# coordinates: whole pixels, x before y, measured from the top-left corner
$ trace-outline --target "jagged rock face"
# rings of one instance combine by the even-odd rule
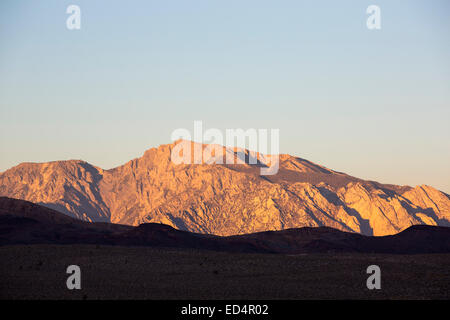
[[[68,161],[58,161],[46,163],[23,163],[5,172],[0,174],[0,195],[10,196],[14,198],[21,199],[44,205],[51,208],[86,221],[109,221],[110,214],[108,209],[104,203],[98,189],[98,185],[102,178],[103,170],[82,161],[72,160]]]
[[[308,226],[326,226],[367,235],[385,235],[394,234],[414,224],[450,226],[450,196],[429,186],[403,187],[361,180],[288,155],[281,155],[279,173],[273,176],[260,176],[260,164],[175,164],[170,160],[174,144],[148,150],[142,157],[110,170],[103,170],[82,161],[62,161],[39,164],[33,163],[23,163],[0,174],[0,196],[22,199],[41,204],[86,221],[107,221],[123,224],[136,225],[146,222],[161,222],[182,230],[220,235],[230,235]],[[224,153],[233,153],[236,157],[236,150],[224,149]]]

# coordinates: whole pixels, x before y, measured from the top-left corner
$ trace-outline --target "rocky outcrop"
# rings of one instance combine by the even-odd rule
[[[107,221],[120,224],[137,225],[148,222],[164,223],[180,230],[221,235],[230,235],[291,228],[327,226],[341,230],[377,236],[395,234],[412,225],[420,224],[450,226],[450,199],[448,195],[429,186],[403,187],[362,180],[315,164],[303,159],[287,155],[280,155],[280,168],[275,176],[261,176],[259,168],[265,163],[249,164],[206,164],[210,159],[204,159],[202,164],[174,164],[170,158],[174,143],[147,150],[142,157],[110,170],[103,170],[82,161],[61,161],[46,163],[23,163],[0,174],[0,196],[22,199],[41,204],[85,221]],[[248,161],[250,154],[247,150],[223,149],[225,154],[238,157],[237,151],[242,151]]]

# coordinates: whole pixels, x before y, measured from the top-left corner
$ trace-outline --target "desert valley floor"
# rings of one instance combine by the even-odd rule
[[[450,254],[402,255],[346,253],[308,254],[288,255],[272,254],[230,253],[203,250],[87,245],[12,245],[0,247],[0,299],[213,299],[450,299]],[[82,272],[82,290],[71,290],[66,289],[66,267],[72,264],[80,265]],[[381,290],[368,290],[366,286],[366,267],[372,264],[378,264],[382,271]]]

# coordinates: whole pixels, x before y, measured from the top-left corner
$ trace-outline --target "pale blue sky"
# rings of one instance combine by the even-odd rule
[[[396,184],[428,184],[450,193],[450,1],[416,1],[262,1],[160,0],[156,1],[2,0],[0,4],[0,172],[25,161],[36,162],[67,159],[82,159],[106,169],[140,156],[148,148],[170,142],[170,133],[177,128],[184,127],[193,130],[193,120],[202,120],[206,128],[280,128],[280,152],[292,154],[358,177]],[[372,32],[366,28],[366,8],[372,4],[381,6],[382,30]],[[81,7],[81,30],[69,31],[66,27],[66,9],[71,3]]]

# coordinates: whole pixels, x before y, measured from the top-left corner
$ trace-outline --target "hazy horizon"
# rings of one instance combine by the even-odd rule
[[[358,1],[278,1],[230,1],[218,3],[202,0],[188,2],[134,1],[128,4],[117,1],[7,1],[0,2],[0,173],[20,163],[80,159],[104,169],[116,167],[142,155],[146,149],[170,143],[171,132],[179,127],[193,130],[194,120],[202,120],[206,128],[280,128],[280,153],[290,154],[359,178],[400,185],[430,185],[450,194],[450,44],[447,38],[450,27],[448,1]],[[381,9],[382,30],[366,29],[366,7],[376,3]],[[71,3],[81,7],[81,30],[66,29],[67,8]]]

